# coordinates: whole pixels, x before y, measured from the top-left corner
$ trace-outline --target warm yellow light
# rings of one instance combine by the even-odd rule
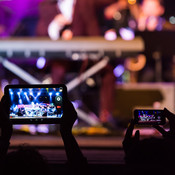
[[[128,0],[128,2],[131,6],[132,5],[136,3],[136,0]]]

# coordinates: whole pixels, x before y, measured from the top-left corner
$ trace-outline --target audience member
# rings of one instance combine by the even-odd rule
[[[115,0],[106,1],[108,0],[99,1],[93,0],[80,0],[74,1],[72,0],[68,1],[66,0],[57,2],[53,1],[46,0],[41,3],[40,8],[40,19],[37,28],[37,32],[39,36],[45,35],[49,35],[51,39],[56,40],[61,37],[64,39],[70,39],[74,36],[101,36],[100,25],[98,19],[98,13],[99,9],[103,9],[107,5]],[[115,83],[115,78],[113,74],[113,66],[109,64],[100,72],[101,85],[100,83],[100,104],[99,108],[100,108],[98,112],[100,117],[99,117],[102,123],[106,123],[111,122],[112,118],[112,112]],[[65,60],[59,58],[59,60],[55,60],[51,65],[51,76],[54,83],[59,83],[64,80],[66,72],[71,66],[66,65],[72,65],[69,61],[64,64]],[[46,8],[48,12],[46,16],[45,12]],[[83,71],[88,67],[87,65]],[[70,30],[64,30],[68,28]],[[80,71],[76,73],[81,73]],[[95,63],[93,62],[91,65]],[[79,69],[82,70],[82,68]]]
[[[49,169],[47,161],[34,147],[22,145],[16,150],[8,153],[2,165],[3,165],[3,174],[6,175],[13,174],[24,175],[22,174],[29,175],[36,175],[40,174],[45,175],[49,175]]]
[[[48,174],[48,170],[47,165],[45,160],[40,153],[32,148],[28,147],[22,147],[17,150],[18,151],[13,151],[9,153],[7,153],[12,133],[12,125],[8,117],[8,108],[9,104],[7,100],[6,96],[4,96],[0,103],[0,109],[1,113],[0,120],[1,135],[0,142],[0,156],[1,170],[4,170],[3,174],[8,174],[11,172],[18,174],[44,174]],[[68,170],[69,168],[68,174],[84,174],[88,173],[87,168],[87,161],[85,157],[83,155],[73,135],[72,134],[72,127],[74,123],[77,118],[77,114],[71,102],[70,102],[67,97],[64,102],[64,113],[60,126],[60,131],[64,144],[68,162]]]
[[[154,126],[163,136],[162,138],[154,137],[143,139],[141,141],[139,130],[136,131],[134,136],[132,136],[135,123],[135,122],[136,121],[132,120],[126,132],[125,137],[123,141],[123,148],[125,152],[125,160],[128,167],[127,171],[132,171],[136,172],[136,175],[140,170],[144,170],[148,173],[145,174],[157,174],[170,174],[174,173],[175,167],[174,169],[175,163],[174,159],[175,155],[175,148],[174,150],[175,144],[175,115],[170,112],[165,108],[163,112],[163,114],[169,121],[170,128],[168,132],[162,127],[158,126]]]

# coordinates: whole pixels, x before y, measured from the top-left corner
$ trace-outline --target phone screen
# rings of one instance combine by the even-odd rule
[[[48,119],[58,119],[62,117],[63,115],[63,94],[64,88],[62,87],[32,87],[28,88],[24,87],[13,87],[8,89],[8,91],[10,99],[10,109],[9,116],[11,120],[15,120],[18,124],[18,120],[24,121],[24,120],[28,119],[28,121],[41,121]]]
[[[135,120],[137,124],[148,124],[153,125],[155,124],[160,125],[158,124],[163,125],[165,122],[165,117],[162,115],[162,111],[164,110],[135,110],[134,113]]]

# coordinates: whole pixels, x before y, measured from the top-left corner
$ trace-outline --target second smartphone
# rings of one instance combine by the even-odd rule
[[[147,110],[141,109],[138,109],[134,110],[134,119],[136,124],[145,125],[164,125],[166,121],[164,116],[162,114],[163,110],[156,109],[158,110],[152,109]]]

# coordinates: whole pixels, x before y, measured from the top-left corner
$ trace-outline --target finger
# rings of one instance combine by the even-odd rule
[[[167,118],[168,118],[170,126],[170,130],[171,132],[175,132],[175,114],[174,114],[168,110],[169,109],[164,108],[163,115]]]
[[[140,133],[138,129],[135,133],[135,140],[138,141],[140,140]]]
[[[171,112],[166,108],[164,108],[163,115],[169,120],[174,120],[175,122],[175,114],[174,114]]]
[[[132,136],[133,131],[134,127],[134,120],[131,120],[131,121],[125,135],[125,139],[130,139]]]
[[[162,135],[163,136],[165,137],[167,134],[167,133],[163,128],[158,125],[154,125],[156,126],[152,126],[159,131]]]
[[[3,106],[3,111],[4,111],[8,114],[9,113],[10,103],[6,95],[4,95],[1,100],[2,108]]]

